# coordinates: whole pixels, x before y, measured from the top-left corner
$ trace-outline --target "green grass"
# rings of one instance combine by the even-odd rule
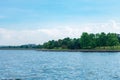
[[[120,50],[120,46],[110,46],[112,47],[108,46],[104,46],[106,47],[96,47],[95,50]]]

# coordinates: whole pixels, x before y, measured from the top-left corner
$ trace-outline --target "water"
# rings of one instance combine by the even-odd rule
[[[3,79],[16,79],[23,80],[120,80],[120,53],[100,53],[96,52],[92,53],[88,52],[89,53],[81,52],[46,52],[27,50],[0,50],[0,80]]]

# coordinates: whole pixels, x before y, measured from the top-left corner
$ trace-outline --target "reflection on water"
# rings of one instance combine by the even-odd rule
[[[47,52],[20,50],[1,50],[0,53],[0,79],[5,79],[10,80],[8,79],[23,80],[120,80],[120,53],[99,53],[97,52],[93,53],[71,52]]]

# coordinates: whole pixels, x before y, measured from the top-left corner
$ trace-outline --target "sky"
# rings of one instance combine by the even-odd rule
[[[62,39],[66,37],[74,38],[78,38],[83,33],[81,32],[95,33],[106,32],[104,33],[112,32],[116,33],[120,33],[120,0],[1,0],[0,3],[0,45],[13,45],[32,44],[41,44],[49,40],[55,39],[54,40]]]

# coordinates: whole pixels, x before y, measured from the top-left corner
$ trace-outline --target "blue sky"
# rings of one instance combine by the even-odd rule
[[[34,43],[38,44],[53,39],[57,39],[67,37],[67,36],[72,37],[79,37],[81,33],[85,31],[88,32],[100,32],[102,31],[107,32],[111,32],[111,31],[115,32],[119,32],[119,27],[120,15],[119,17],[120,11],[120,1],[118,0],[1,0],[0,3],[0,39],[1,37],[0,45],[16,45],[28,43]],[[105,29],[103,31],[101,28],[101,27]],[[26,40],[23,39],[26,38]],[[94,30],[97,29],[99,30]],[[51,33],[52,35],[49,34]],[[66,34],[69,33],[68,35]]]

